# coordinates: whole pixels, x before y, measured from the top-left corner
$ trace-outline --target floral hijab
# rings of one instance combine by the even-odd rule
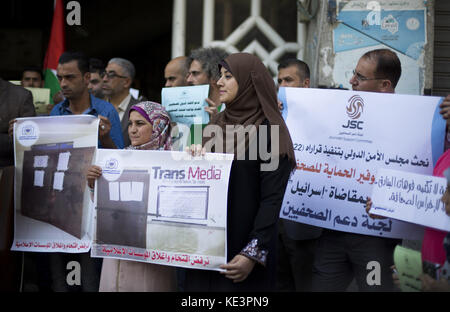
[[[143,116],[146,120],[152,124],[153,130],[152,135],[150,141],[139,146],[134,146],[130,145],[125,149],[138,150],[171,150],[171,143],[170,132],[171,128],[170,123],[170,119],[169,115],[165,109],[161,104],[155,102],[147,101],[145,102],[141,102],[135,105],[130,108],[130,113],[134,110]]]

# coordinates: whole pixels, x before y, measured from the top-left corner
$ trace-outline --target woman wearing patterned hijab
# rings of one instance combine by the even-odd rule
[[[171,141],[170,134],[171,128],[169,115],[161,104],[147,101],[139,103],[130,108],[128,129],[131,145],[124,149],[139,150],[171,150]],[[101,176],[101,167],[93,165],[89,169],[87,175],[88,186],[92,189],[94,188],[95,180]]]
[[[166,266],[132,261],[104,258],[100,280],[100,287],[99,291],[113,292],[118,291],[125,291],[129,292],[138,291],[176,291],[176,277],[174,268]],[[141,102],[130,109],[128,129],[131,145],[125,148],[133,150],[170,150],[171,146],[170,131],[170,119],[168,113],[160,104],[153,102]],[[95,180],[101,176],[102,172],[101,167],[93,165],[88,171],[87,178],[89,187],[93,190],[95,184]]]
[[[227,264],[222,266],[223,272],[196,270],[186,270],[186,291],[274,291],[275,279],[277,222],[285,190],[290,173],[295,165],[293,146],[287,127],[278,109],[275,84],[267,69],[256,56],[246,53],[237,53],[229,56],[219,64],[221,77],[217,83],[220,93],[220,101],[226,104],[226,109],[213,117],[203,133],[203,146],[207,151],[232,153],[236,156],[232,165],[228,188],[227,211]],[[238,128],[249,130],[247,134],[236,140],[234,130]],[[198,154],[199,147],[191,146],[191,153]],[[260,154],[265,151],[270,157]]]
[[[170,129],[171,131],[170,122],[170,116],[161,104],[153,102],[142,102],[131,107],[129,119],[128,133],[131,141],[131,145],[125,149],[146,150],[170,150],[171,146]],[[152,128],[143,128],[140,126],[146,126]]]

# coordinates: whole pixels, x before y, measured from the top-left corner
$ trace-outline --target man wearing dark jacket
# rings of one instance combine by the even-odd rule
[[[277,250],[278,255],[277,264],[277,274],[276,289],[279,291],[311,291],[312,283],[312,269],[314,258],[316,243],[322,232],[322,228],[300,223],[285,219],[280,219],[278,226],[279,228]],[[294,58],[281,61],[278,67],[278,87],[310,88],[310,71],[308,65],[304,62]],[[279,102],[279,108],[282,108]]]
[[[23,117],[28,117],[36,115],[31,92],[20,86],[17,86],[0,78],[0,247],[0,287],[0,291],[15,291],[19,290],[20,263],[21,255],[15,252],[9,251],[13,238],[14,227],[13,222],[13,215],[14,205],[13,201],[14,181],[14,163],[13,140],[12,133],[9,134],[10,122],[16,118]]]
[[[14,165],[13,138],[8,134],[9,124],[10,121],[20,117],[25,117],[36,116],[33,100],[31,92],[22,87],[13,84],[0,78],[0,168]]]

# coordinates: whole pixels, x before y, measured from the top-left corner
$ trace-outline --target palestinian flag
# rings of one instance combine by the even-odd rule
[[[51,31],[50,38],[44,62],[44,78],[45,80],[44,87],[50,89],[50,101],[53,105],[53,98],[54,94],[60,90],[60,86],[58,80],[56,76],[56,71],[58,63],[59,58],[65,49],[64,19],[63,2],[62,0],[55,0],[54,12]]]

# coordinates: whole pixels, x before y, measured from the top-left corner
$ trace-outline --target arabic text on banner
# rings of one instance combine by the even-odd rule
[[[14,126],[15,178],[15,222],[14,241],[11,250],[49,252],[64,252],[73,253],[86,252],[90,249],[92,233],[90,233],[92,213],[85,175],[87,168],[92,164],[98,140],[98,118],[88,115],[78,115],[74,116],[63,116],[19,118]]]
[[[279,96],[285,107],[282,113],[285,119],[293,141],[297,164],[297,168],[288,183],[281,211],[279,217],[313,225],[343,231],[385,237],[419,239],[423,233],[422,227],[393,219],[376,220],[369,218],[365,212],[366,197],[371,195],[372,187],[378,183],[377,169],[386,168],[431,175],[434,164],[443,151],[443,142],[445,130],[445,122],[439,114],[440,97],[432,97],[333,90],[290,88],[280,88]]]
[[[228,181],[233,155],[223,154],[206,154],[205,159],[190,158],[186,152],[114,150],[99,149],[96,164],[102,167],[102,177],[97,180],[95,193],[96,205],[96,229],[91,253],[92,257],[107,257],[175,266],[211,270],[219,270],[219,266],[226,263],[226,217]]]
[[[372,199],[373,203],[370,213],[435,228],[446,232],[450,232],[450,217],[446,216],[444,203],[441,200],[447,186],[447,180],[444,178],[393,170],[381,169],[377,173],[378,181],[372,192]]]
[[[191,144],[201,144],[201,139],[202,125],[208,124],[209,120],[209,115],[203,108],[208,106],[206,99],[209,93],[209,85],[199,85],[195,86],[163,88],[161,92],[161,103],[169,114],[172,122],[176,123],[177,127],[172,128],[173,143],[172,150],[183,151],[185,147]]]

